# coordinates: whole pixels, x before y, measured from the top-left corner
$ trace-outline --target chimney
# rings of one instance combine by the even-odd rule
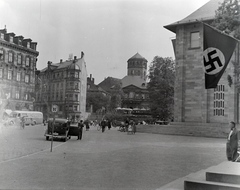
[[[62,61],[64,60],[60,59],[60,63],[62,63]]]
[[[94,78],[92,78],[92,81],[94,85]]]
[[[84,52],[81,52],[81,60],[84,56]]]
[[[92,74],[90,74],[90,82],[92,79]]]
[[[52,62],[50,61],[47,62],[48,66],[48,70],[50,67]]]
[[[78,59],[77,58],[77,56],[74,56],[74,60]]]

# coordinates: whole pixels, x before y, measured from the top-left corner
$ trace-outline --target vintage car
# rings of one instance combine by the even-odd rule
[[[82,138],[82,130],[79,131],[78,124],[79,123],[70,123],[70,127],[68,135],[69,135],[71,139],[71,136],[77,136],[78,137],[79,135],[80,139],[79,140],[83,139]]]
[[[61,139],[65,142],[68,138],[69,140],[69,135],[70,123],[67,119],[59,118],[54,118],[56,119],[50,118],[48,120],[46,132],[45,131],[46,140],[49,140],[49,138],[57,138]]]

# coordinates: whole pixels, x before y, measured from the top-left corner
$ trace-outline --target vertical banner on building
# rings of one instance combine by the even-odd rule
[[[216,88],[219,81],[228,64],[235,49],[237,42],[237,40],[233,38],[232,37],[222,33],[208,25],[204,24],[203,25],[203,38],[204,36],[203,45],[204,43],[203,50],[203,59],[205,70],[205,88],[208,89],[212,88]]]

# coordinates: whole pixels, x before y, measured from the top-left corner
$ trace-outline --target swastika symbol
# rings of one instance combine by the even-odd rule
[[[210,75],[213,75],[221,71],[225,63],[225,59],[223,54],[219,49],[213,48],[208,48],[203,52],[204,64],[205,68],[205,72]]]

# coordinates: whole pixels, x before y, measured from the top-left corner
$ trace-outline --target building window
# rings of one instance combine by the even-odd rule
[[[198,32],[193,32],[191,33],[191,37],[190,41],[191,39],[190,46],[192,48],[196,48],[200,47],[200,33]]]
[[[4,33],[0,33],[0,38],[3,39],[4,39]]]
[[[134,92],[130,92],[129,94],[129,98],[134,98]]]
[[[17,72],[17,81],[20,81],[21,79],[21,73]]]
[[[214,116],[224,116],[224,85],[218,85],[217,88],[214,89]]]
[[[28,83],[29,83],[29,75],[25,75],[25,82]]]
[[[10,36],[9,40],[12,44],[13,42],[13,38],[14,37]]]
[[[0,68],[0,78],[3,78],[3,69]]]
[[[74,111],[78,111],[78,106],[75,106],[73,107]]]
[[[26,60],[25,64],[28,68],[30,65],[30,58],[28,57],[26,57]]]
[[[78,90],[78,83],[75,83],[75,90]]]
[[[24,99],[27,100],[28,100],[28,94],[26,92]]]
[[[75,101],[78,101],[78,94],[75,94]]]
[[[3,60],[4,58],[4,50],[2,49],[0,49],[0,60]]]
[[[17,99],[21,98],[20,97],[19,91],[16,91],[16,95],[15,98]]]
[[[27,42],[27,48],[30,48],[30,42]]]
[[[79,73],[77,72],[75,72],[75,78],[79,78]]]
[[[22,56],[23,55],[19,54],[17,56],[17,64],[20,65],[22,64]]]
[[[8,80],[12,80],[12,71],[10,71],[12,70],[8,71]]]
[[[13,61],[13,52],[9,52],[8,55],[8,62],[12,63]]]

